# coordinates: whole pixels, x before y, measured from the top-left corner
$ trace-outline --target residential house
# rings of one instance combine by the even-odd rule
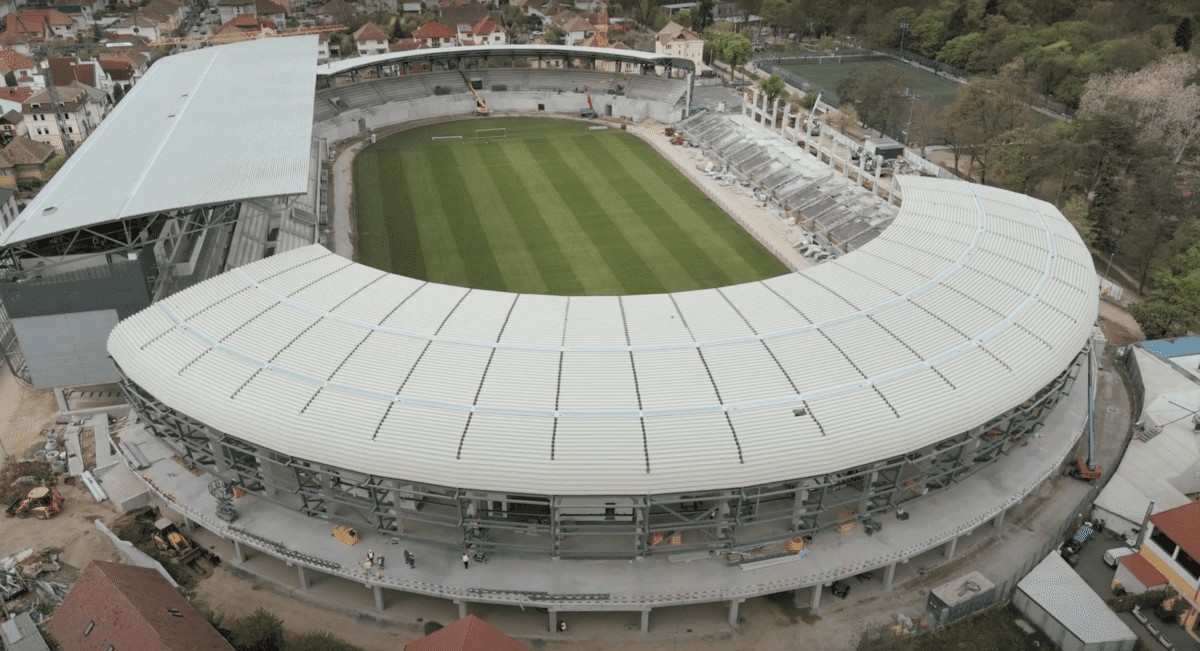
[[[132,36],[155,40],[166,35],[159,29],[159,23],[147,16],[137,14],[120,20],[110,26],[107,30],[119,36]]]
[[[223,24],[214,31],[215,34],[222,34],[231,33],[237,31],[249,32],[260,31],[264,29],[276,29],[275,22],[267,18],[250,13],[235,15],[232,19]]]
[[[693,61],[698,71],[707,68],[703,64],[703,52],[705,41],[700,35],[670,20],[664,28],[658,32],[655,39],[655,53],[689,59]]]
[[[19,52],[25,55],[32,55],[35,41],[34,36],[31,34],[18,31],[8,31],[0,32],[0,48],[9,49]]]
[[[1160,574],[1179,596],[1186,600],[1189,608],[1180,619],[1181,626],[1189,633],[1195,630],[1200,617],[1200,501],[1192,501],[1186,504],[1151,515],[1146,528],[1142,533],[1143,541],[1139,553]]]
[[[18,9],[18,5],[17,0],[0,0],[0,18],[11,13],[16,13]]]
[[[423,41],[416,39],[399,39],[389,45],[389,52],[401,52],[419,49],[425,45]]]
[[[457,35],[458,40],[461,45],[501,45],[508,42],[508,31],[493,16],[487,14],[472,26],[463,29],[464,26],[460,26]]]
[[[319,20],[326,23],[343,24],[349,22],[356,12],[354,7],[344,0],[331,0],[316,10],[316,15]]]
[[[140,80],[147,69],[147,57],[136,51],[129,50],[120,52],[107,52],[98,54],[96,60],[104,72],[113,83],[113,93],[121,96]],[[121,90],[117,91],[118,86]]]
[[[363,56],[377,54],[383,54],[388,52],[388,35],[378,26],[372,22],[367,22],[354,33],[353,37],[356,44],[356,48],[358,55]]]
[[[0,154],[11,167],[13,171],[12,176],[16,182],[41,182],[46,180],[49,175],[46,168],[47,163],[55,156],[56,150],[52,145],[35,141],[26,136],[17,136],[1,150]]]
[[[21,112],[22,108],[22,103],[38,90],[31,87],[19,86],[6,86],[0,88],[0,112],[6,114],[11,111]]]
[[[155,21],[159,27],[159,32],[163,34],[169,34],[180,28],[183,19],[184,10],[182,5],[172,0],[152,0],[136,12],[140,15],[145,16]]]
[[[425,47],[436,48],[456,45],[457,34],[455,30],[437,21],[433,21],[418,27],[413,33],[413,38],[422,41]]]
[[[99,124],[106,112],[109,99],[105,93],[73,80],[69,85],[55,85],[60,105],[59,110],[63,118],[66,134],[61,134],[49,90],[38,91],[23,102],[22,110],[30,138],[38,142],[49,144],[60,152],[64,151],[64,136],[78,146]]]
[[[467,617],[405,645],[403,651],[528,651],[528,647],[472,614]]]
[[[269,18],[279,27],[282,28],[287,27],[288,15],[291,11],[287,4],[273,0],[255,0],[255,12],[257,16]]]
[[[92,3],[85,0],[50,0],[48,4],[75,20],[77,33],[88,33],[96,23],[95,14],[99,10],[96,3]]]
[[[222,24],[227,23],[237,16],[243,14],[256,14],[256,0],[219,0],[217,4],[218,6],[218,16]]]
[[[563,43],[567,45],[580,45],[584,40],[596,34],[592,22],[582,16],[570,11],[563,11],[554,16],[551,20],[552,24],[564,32],[564,38]]]
[[[332,59],[331,42],[331,33],[322,33],[318,35],[318,48],[317,52],[318,64],[328,63]]]
[[[446,0],[439,4],[439,22],[448,26],[466,25],[472,26],[489,13],[486,5],[476,2],[465,2],[457,3],[452,0]]]
[[[14,221],[20,212],[17,205],[14,191],[15,185],[15,179],[12,185],[5,185],[4,182],[7,177],[4,176],[4,172],[11,169],[11,162],[6,160],[0,160],[0,230],[2,230]],[[6,158],[0,152],[0,159]]]
[[[136,649],[140,651],[232,651],[232,647],[195,607],[155,570],[116,563],[96,561],[87,567],[46,626],[49,636],[65,651],[92,649]]]
[[[400,11],[405,14],[420,14],[424,9],[424,3],[420,0],[401,0],[400,4]]]
[[[74,20],[59,10],[51,8],[35,9],[26,8],[5,16],[5,33],[28,38],[37,43],[56,38],[73,40],[77,36],[78,30]]]
[[[0,146],[8,144],[15,137],[19,135],[27,135],[27,128],[25,124],[23,114],[18,110],[9,110],[0,115]]]
[[[9,49],[0,49],[0,72],[3,76],[6,86],[18,86],[39,89],[45,87],[43,74],[36,60],[15,50]]]
[[[51,57],[47,59],[46,64],[49,68],[51,77],[56,85],[61,86],[73,81],[98,89],[107,94],[111,93],[113,89],[113,83],[111,79],[96,60],[81,60],[77,57]]]

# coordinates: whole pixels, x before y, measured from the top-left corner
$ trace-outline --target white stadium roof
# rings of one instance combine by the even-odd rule
[[[253,40],[179,54],[157,61],[5,232],[0,233],[0,247],[80,228],[185,207],[224,203],[243,199],[304,193],[307,189],[313,115],[317,36]]]
[[[435,59],[440,60],[478,56],[496,58],[510,58],[520,56],[533,57],[551,55],[573,58],[591,58],[644,63],[650,65],[661,65],[667,61],[677,68],[694,69],[694,62],[689,59],[666,54],[634,50],[584,46],[507,44],[502,46],[459,46],[428,48],[355,57],[331,62],[317,66],[317,74],[324,76],[334,75],[384,64]]]
[[[1098,310],[1092,259],[1071,225],[1049,204],[1011,192],[962,182],[904,176],[905,205],[891,226],[870,244],[833,262],[760,282],[673,294],[608,297],[566,297],[500,293],[424,282],[362,267],[315,245],[277,255],[180,292],[119,323],[109,339],[109,352],[128,377],[170,407],[233,436],[294,456],[379,476],[482,490],[551,494],[655,494],[752,485],[818,475],[902,454],[968,430],[1028,399],[1067,367],[1089,338]]]

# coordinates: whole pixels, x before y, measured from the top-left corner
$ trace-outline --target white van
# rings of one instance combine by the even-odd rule
[[[1119,558],[1137,553],[1134,550],[1128,547],[1118,547],[1106,551],[1103,556],[1104,562],[1108,565],[1115,568]]]

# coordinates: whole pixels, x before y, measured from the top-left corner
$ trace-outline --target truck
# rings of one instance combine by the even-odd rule
[[[1092,522],[1088,521],[1078,527],[1070,539],[1065,542],[1062,548],[1063,557],[1070,562],[1072,561],[1072,555],[1076,557],[1083,547],[1095,537],[1096,530]]]

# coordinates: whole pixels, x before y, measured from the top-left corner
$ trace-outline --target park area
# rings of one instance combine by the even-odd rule
[[[594,130],[590,122],[539,118],[489,118],[442,123],[410,129],[381,139],[358,154],[354,168],[357,253],[360,262],[391,272],[440,283],[511,292],[569,295],[611,295],[674,292],[748,282],[787,273],[787,269],[646,143],[616,129]]]
[[[853,76],[862,78],[880,69],[887,70],[902,78],[904,86],[920,100],[940,109],[952,103],[960,84],[954,80],[897,60],[881,56],[826,56],[773,62],[769,69],[773,70],[777,66],[796,78],[790,80],[794,86],[798,78],[813,85],[824,94],[824,100],[834,105],[838,103],[836,88],[843,79]]]

